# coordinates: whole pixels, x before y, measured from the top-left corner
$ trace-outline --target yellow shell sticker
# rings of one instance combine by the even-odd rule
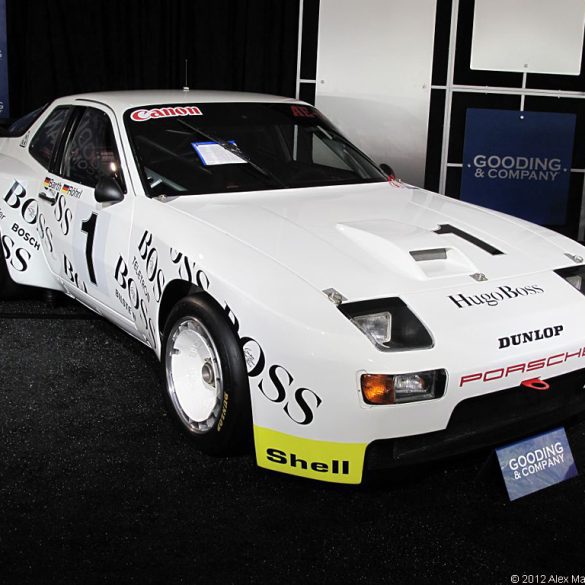
[[[280,472],[323,481],[352,484],[357,484],[361,483],[366,447],[367,443],[342,443],[321,441],[302,438],[282,433],[254,425],[254,437],[257,462],[258,466]]]

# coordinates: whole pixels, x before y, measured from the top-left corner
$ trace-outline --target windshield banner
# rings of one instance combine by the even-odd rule
[[[575,114],[483,109],[469,108],[467,112],[461,190],[462,200],[507,213],[543,225],[565,225],[576,118]]]
[[[9,118],[8,78],[7,45],[6,16],[5,0],[0,0],[0,118]]]

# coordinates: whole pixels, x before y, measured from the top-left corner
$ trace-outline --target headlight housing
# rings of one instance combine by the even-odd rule
[[[574,266],[555,270],[555,273],[559,275],[575,288],[585,295],[585,266],[581,265],[582,266]]]
[[[374,405],[384,405],[414,402],[439,398],[444,394],[446,382],[446,375],[445,370],[432,370],[426,371],[402,374],[362,374],[361,379],[361,391],[365,402]]]
[[[338,308],[380,351],[400,351],[418,349],[427,349],[433,347],[433,339],[423,324],[400,298],[390,298],[367,301],[342,303]]]

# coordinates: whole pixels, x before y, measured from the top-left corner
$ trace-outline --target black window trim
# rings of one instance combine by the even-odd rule
[[[69,104],[60,104],[50,111],[37,130],[31,139],[27,150],[29,155],[39,164],[51,174],[54,163],[56,154],[59,149],[59,147],[66,129],[71,119],[71,115],[73,106]],[[35,154],[32,149],[35,139],[44,127],[49,118],[59,110],[69,110],[68,116],[61,130],[60,136],[57,139],[47,166],[45,162],[40,160]]]
[[[64,156],[67,145],[73,138],[78,127],[85,112],[90,109],[100,112],[106,115],[110,124],[118,158],[119,166],[119,171],[121,182],[120,186],[125,196],[128,193],[127,184],[122,163],[122,159],[120,155],[121,147],[114,131],[114,125],[108,113],[101,109],[93,106],[75,104],[71,104],[67,106],[72,108],[73,112],[66,125],[66,130],[62,132],[58,147],[54,151],[54,156],[49,172],[58,176],[65,181],[75,182],[82,185],[87,188],[95,189],[95,186],[87,185],[65,176],[63,170]],[[101,105],[99,102],[94,102]]]

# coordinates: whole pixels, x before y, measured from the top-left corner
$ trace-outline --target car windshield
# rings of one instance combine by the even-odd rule
[[[183,195],[381,182],[388,178],[376,165],[340,134],[322,114],[312,107],[297,104],[269,103],[207,103],[195,105],[158,105],[135,108],[126,112],[125,123],[148,196]]]

